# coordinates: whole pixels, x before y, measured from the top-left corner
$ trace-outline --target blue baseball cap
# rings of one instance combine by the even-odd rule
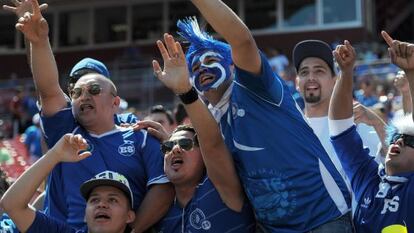
[[[108,70],[105,65],[101,62],[95,59],[89,58],[84,58],[75,65],[72,69],[69,76],[70,78],[74,78],[78,79],[83,75],[89,73],[93,73],[95,72],[104,76],[110,79],[110,75]],[[81,72],[79,71],[83,71],[87,70],[91,72]]]

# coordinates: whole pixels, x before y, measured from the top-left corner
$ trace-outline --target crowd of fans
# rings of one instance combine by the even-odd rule
[[[412,232],[414,219],[410,212],[412,207],[414,160],[414,125],[412,115],[412,96],[414,77],[414,45],[392,39],[386,32],[382,32],[393,64],[381,64],[381,72],[367,73],[366,62],[355,69],[358,57],[370,63],[375,55],[365,51],[363,56],[346,40],[333,47],[321,40],[307,40],[296,43],[291,62],[279,49],[273,48],[261,53],[245,24],[221,1],[192,0],[205,18],[227,43],[216,40],[200,28],[195,17],[178,21],[179,34],[191,44],[185,54],[179,42],[168,33],[156,43],[164,61],[152,61],[154,75],[179,98],[181,103],[171,109],[159,104],[138,112],[132,111],[111,79],[111,73],[101,61],[83,57],[71,70],[66,89],[59,85],[58,70],[49,42],[47,23],[37,0],[22,0],[4,8],[15,13],[19,18],[15,27],[23,33],[31,49],[29,56],[36,90],[16,88],[8,104],[10,124],[0,121],[2,140],[18,140],[26,146],[29,166],[12,186],[2,169],[0,175],[1,201],[0,232],[206,232],[334,232],[338,233],[365,232]]]

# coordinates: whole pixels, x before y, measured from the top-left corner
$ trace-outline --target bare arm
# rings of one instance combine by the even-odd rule
[[[353,99],[352,95],[353,79],[353,72],[356,56],[355,52],[349,41],[345,41],[343,45],[338,45],[336,49],[333,53],[336,60],[341,70],[341,76],[337,79],[332,95],[329,108],[329,119],[334,120],[338,120],[351,118],[353,114]]]
[[[30,1],[28,0],[24,0],[20,1],[17,0],[13,1],[12,2],[14,6],[8,5],[3,5],[3,9],[10,12],[14,13],[17,17],[18,19],[22,17],[23,17],[26,12],[32,13],[32,5]],[[24,38],[24,42],[26,53],[27,62],[31,68],[31,59],[30,42],[25,36]],[[48,4],[44,3],[39,6],[39,7],[42,12],[46,10],[48,6]]]
[[[197,7],[207,21],[232,47],[232,58],[235,65],[245,70],[255,74],[260,74],[261,62],[257,46],[254,39],[246,25],[241,20],[231,9],[220,0],[192,0],[193,4]]]
[[[36,87],[38,89],[42,105],[42,113],[47,116],[53,115],[54,114],[66,106],[66,102],[65,95],[59,85],[57,66],[51,48],[48,35],[49,31],[48,24],[41,14],[39,4],[37,0],[29,0],[32,4],[33,13],[26,12],[18,21],[16,28],[21,31],[30,42],[31,56],[31,63],[33,76]]]
[[[394,80],[394,85],[398,90],[401,94],[404,114],[408,114],[412,113],[412,104],[410,88],[406,75],[404,71],[399,71],[396,76]]]
[[[225,144],[221,135],[218,125],[205,105],[199,99],[192,103],[185,105],[186,110],[197,133],[204,162],[210,179],[219,193],[222,200],[230,208],[237,211],[241,211],[244,201],[244,195],[234,164],[232,157]],[[189,81],[189,76],[185,61],[185,56],[179,43],[174,41],[172,36],[166,34],[164,37],[168,50],[161,41],[156,42],[164,60],[164,70],[162,70],[158,62],[153,60],[153,65],[154,71],[159,79],[176,94],[185,93],[191,89],[191,85]],[[172,57],[170,53],[175,54],[179,55]]]
[[[146,194],[139,208],[136,213],[136,216],[134,224],[134,233],[138,233],[143,232],[159,221],[167,212],[170,206],[174,199],[174,190],[171,184],[167,183],[168,184],[155,184],[151,186],[149,190]]]
[[[387,125],[386,124],[381,117],[376,114],[375,112],[363,105],[358,102],[355,102],[353,107],[354,121],[356,124],[363,123],[370,126],[374,127],[375,130],[377,134],[380,139],[381,145],[381,154],[385,154],[387,150],[386,135],[385,129]]]
[[[391,62],[401,68],[405,73],[409,84],[411,96],[411,100],[413,99],[414,89],[414,44],[399,41],[392,38],[383,30],[381,33],[384,39],[389,46],[388,50],[391,58]],[[414,104],[412,100],[411,109],[414,109]]]
[[[69,162],[74,162],[79,161],[91,155],[90,152],[84,152],[78,156],[79,151],[87,148],[86,141],[79,135],[67,134],[60,139],[58,143],[24,173],[19,178],[8,190],[1,199],[0,204],[8,214],[21,232],[26,232],[33,222],[35,217],[35,210],[28,205],[35,192],[41,183],[55,166],[57,164],[62,161]]]

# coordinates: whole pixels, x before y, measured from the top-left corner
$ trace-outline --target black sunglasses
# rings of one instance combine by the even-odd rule
[[[161,144],[161,151],[165,154],[169,153],[174,147],[174,146],[178,144],[178,146],[182,149],[186,151],[190,151],[196,143],[192,139],[188,138],[182,138],[177,140],[171,141],[166,141]]]
[[[102,87],[98,84],[92,84],[86,87],[86,88],[89,94],[94,96],[100,94],[102,90]],[[76,99],[80,97],[82,95],[83,89],[84,88],[78,87],[74,87],[70,92],[70,96],[72,99]],[[115,94],[111,92],[111,95],[116,96]]]
[[[390,144],[395,144],[398,139],[402,138],[405,146],[411,146],[409,147],[414,148],[414,136],[409,135],[405,134],[401,134],[397,133],[393,135],[391,139]]]

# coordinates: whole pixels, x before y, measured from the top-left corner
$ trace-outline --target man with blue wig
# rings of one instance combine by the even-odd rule
[[[207,100],[213,116],[219,124],[226,143],[232,154],[239,176],[254,210],[258,221],[266,232],[352,232],[349,214],[350,208],[350,197],[346,185],[317,138],[297,107],[282,79],[274,74],[266,58],[259,50],[249,30],[231,9],[220,0],[191,0],[207,21],[229,44],[214,39],[199,28],[196,19],[190,18],[178,22],[179,33],[191,44],[185,56],[187,65],[178,58],[182,57],[180,44],[169,35],[165,35],[166,43],[175,43],[175,46],[168,46],[168,52],[172,57],[166,56],[167,50],[162,48],[162,41],[156,42],[164,59],[176,64],[174,72],[170,66],[162,68],[157,61],[152,61],[156,76],[168,87],[178,94],[184,104],[189,105],[196,103],[199,93]],[[193,124],[197,121],[203,122],[203,116],[192,120]],[[188,65],[188,71],[182,68]]]

